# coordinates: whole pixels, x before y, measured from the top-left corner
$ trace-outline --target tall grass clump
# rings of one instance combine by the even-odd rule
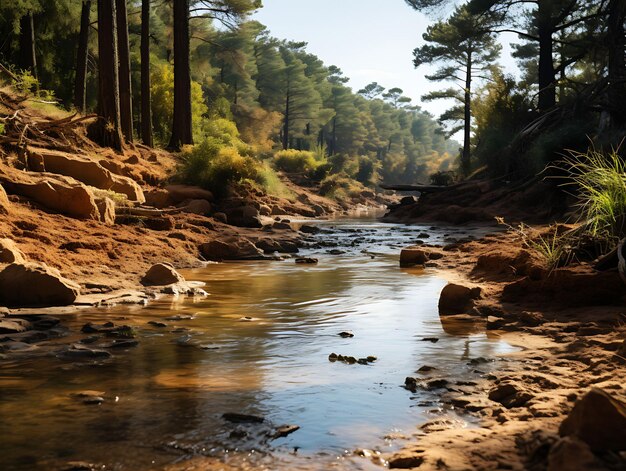
[[[265,161],[258,167],[255,182],[268,194],[274,196],[291,200],[295,200],[295,194],[285,185],[269,162]]]
[[[564,159],[562,167],[565,169],[567,182],[563,185],[569,187],[577,199],[582,218],[587,231],[591,236],[600,239],[619,239],[624,236],[626,219],[626,164],[615,148],[606,154],[591,148],[585,153],[570,151],[568,156]]]

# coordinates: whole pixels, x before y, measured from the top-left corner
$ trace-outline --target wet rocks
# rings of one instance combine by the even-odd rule
[[[300,429],[301,428],[297,425],[284,425],[277,427],[272,437],[272,438],[276,439],[286,437]]]
[[[26,331],[28,327],[27,323],[21,319],[10,320],[8,319],[0,319],[0,334],[14,334],[24,332]]]
[[[28,263],[19,264],[13,263],[0,272],[0,305],[12,307],[27,307],[60,306],[72,304],[80,293],[80,286],[64,277],[55,269],[42,264]]]
[[[626,451],[626,404],[601,389],[594,388],[577,401],[569,415],[560,426],[559,433],[562,437],[572,436],[578,438],[587,444],[593,451]]]
[[[135,335],[135,333],[131,326],[126,325],[122,325],[118,326],[111,322],[109,322],[102,324],[96,324],[89,322],[82,327],[81,332],[83,333],[90,334],[95,333],[104,334],[109,337],[128,338],[133,338]]]
[[[355,334],[349,331],[343,331],[345,332],[340,332],[338,335],[343,338],[353,338]]]
[[[266,258],[260,249],[247,239],[239,239],[235,240],[214,240],[200,245],[199,249],[202,255],[208,260],[214,261],[233,260],[258,260]]]
[[[425,250],[415,247],[411,247],[402,250],[400,256],[400,266],[405,267],[422,266],[426,264],[430,259],[428,254]]]
[[[296,264],[317,264],[319,259],[307,257],[299,257],[301,258],[296,258],[295,261]]]
[[[472,287],[472,288],[457,284],[451,283],[445,286],[441,293],[438,306],[440,314],[459,314],[467,312],[472,309],[474,305],[474,301],[480,298],[482,290],[478,287]]]
[[[300,231],[306,234],[318,234],[321,230],[319,227],[305,224],[300,227]]]
[[[164,286],[179,283],[184,283],[185,279],[177,272],[171,264],[165,263],[159,263],[152,266],[143,277],[142,282],[144,285],[155,286]]]
[[[368,365],[376,361],[377,361],[377,357],[373,356],[369,356],[365,358],[358,359],[352,356],[346,356],[339,354],[331,353],[328,358],[330,362],[334,363],[337,362],[342,362],[350,365],[355,364]]]
[[[25,262],[25,256],[19,249],[13,240],[6,238],[2,238],[0,241],[0,264],[23,263]]]
[[[59,359],[76,361],[87,360],[93,360],[106,359],[111,357],[111,353],[100,349],[92,349],[80,344],[73,344],[67,349],[61,352],[57,356]]]

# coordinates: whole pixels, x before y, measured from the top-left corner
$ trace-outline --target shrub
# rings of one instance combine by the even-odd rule
[[[180,171],[180,179],[184,182],[204,187],[219,195],[223,195],[230,183],[238,182],[244,179],[256,179],[258,175],[258,162],[252,158],[241,155],[235,147],[226,146],[217,138],[207,138],[198,145],[184,149],[182,155],[182,165]]]
[[[430,175],[430,181],[432,185],[444,186],[448,186],[454,183],[456,179],[455,173],[451,171],[440,171]]]
[[[274,165],[280,170],[290,173],[309,173],[314,171],[321,163],[315,159],[315,153],[308,151],[303,151],[292,149],[277,151],[274,157]]]
[[[320,194],[338,200],[342,200],[359,196],[365,188],[362,184],[356,181],[345,174],[334,174],[327,177],[321,182],[320,189]]]

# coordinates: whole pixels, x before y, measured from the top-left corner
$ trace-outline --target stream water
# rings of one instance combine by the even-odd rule
[[[387,452],[403,444],[391,436],[416,433],[416,424],[454,411],[443,411],[434,391],[411,393],[401,386],[423,364],[437,367],[437,376],[459,381],[477,378],[468,360],[479,357],[492,358],[511,349],[507,344],[470,326],[453,324],[440,319],[437,310],[438,295],[446,282],[429,270],[398,268],[399,249],[415,242],[419,233],[429,233],[428,243],[442,243],[449,238],[468,236],[454,229],[382,224],[373,219],[319,221],[322,232],[312,238],[324,244],[301,252],[319,258],[318,265],[297,265],[293,261],[216,264],[183,273],[187,279],[206,281],[208,298],[163,298],[146,306],[119,306],[105,310],[89,310],[63,316],[64,323],[77,332],[87,321],[132,324],[140,344],[126,351],[115,351],[113,359],[92,363],[67,363],[53,357],[16,361],[0,361],[0,470],[62,469],[68,461],[96,462],[114,470],[148,470],[195,456],[214,456],[240,469],[371,469],[375,464],[352,453],[359,447]],[[224,413],[243,413],[266,418],[263,424],[234,424],[222,418]],[[332,352],[357,357],[375,356],[378,360],[367,365],[328,361]],[[98,405],[86,405],[72,394],[87,390],[99,391],[106,401]],[[272,439],[266,435],[282,424],[295,424],[301,428],[287,437]],[[338,336],[343,330],[355,333],[353,339]],[[471,421],[460,415],[456,419],[471,427]],[[164,322],[165,326],[151,326],[150,321]],[[477,234],[481,229],[462,229]],[[438,338],[436,344],[423,338]]]

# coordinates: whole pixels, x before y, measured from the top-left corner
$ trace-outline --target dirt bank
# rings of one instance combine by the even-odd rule
[[[391,468],[430,470],[494,470],[498,469],[563,471],[568,470],[626,470],[626,435],[624,402],[626,395],[626,332],[623,302],[626,290],[617,272],[598,272],[586,264],[547,271],[536,254],[520,249],[521,242],[514,233],[501,233],[475,241],[443,247],[416,247],[404,254],[404,260],[417,260],[436,270],[453,284],[480,289],[480,296],[464,295],[462,289],[450,290],[447,305],[463,305],[440,316],[443,325],[459,334],[486,327],[489,335],[500,336],[520,349],[516,353],[472,360],[468,365],[476,374],[476,380],[466,385],[453,384],[426,368],[407,380],[408,388],[440,388],[442,412],[438,418],[419,426],[412,443],[399,452],[387,457]],[[461,426],[456,414],[477,417],[477,427]],[[495,362],[493,373],[485,374],[480,370],[482,362]],[[562,425],[569,414],[575,416],[567,426]]]

